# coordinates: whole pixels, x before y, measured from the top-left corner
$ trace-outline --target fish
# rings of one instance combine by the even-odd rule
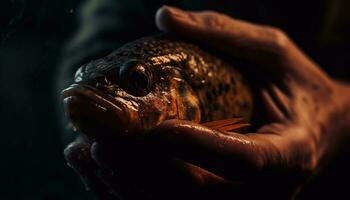
[[[105,133],[116,134],[138,134],[147,132],[166,120],[175,119],[192,121],[217,130],[227,132],[248,126],[253,110],[253,96],[250,88],[244,80],[242,75],[233,65],[197,44],[178,38],[166,35],[157,35],[142,38],[126,44],[104,57],[89,62],[81,66],[76,72],[73,84],[61,92],[65,111],[74,128],[90,136],[94,136]]]

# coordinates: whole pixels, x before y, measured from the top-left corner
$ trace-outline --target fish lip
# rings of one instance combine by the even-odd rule
[[[79,97],[80,96],[84,97],[94,102],[99,104],[99,105],[117,113],[122,112],[124,107],[125,106],[121,105],[111,97],[102,93],[95,88],[91,86],[85,85],[72,84],[72,85],[65,89],[61,92],[61,99],[64,99],[75,96]]]
[[[67,107],[68,101],[74,98],[79,101],[83,100],[95,108],[90,108],[104,112],[105,110],[108,118],[113,117],[113,119],[108,119],[104,118],[103,121],[110,121],[112,125],[114,119],[118,120],[118,121],[121,126],[113,131],[122,131],[123,126],[129,124],[129,117],[124,106],[112,97],[102,93],[95,88],[91,86],[85,85],[73,84],[61,92],[61,98],[65,104],[64,106],[66,114],[71,115],[70,111]],[[88,133],[88,130],[83,130],[83,133],[89,137],[89,138],[94,137],[95,133]],[[78,125],[72,120],[73,124],[77,130],[82,131],[82,128]]]

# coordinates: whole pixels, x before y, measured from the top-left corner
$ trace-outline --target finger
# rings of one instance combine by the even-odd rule
[[[284,114],[277,105],[276,103],[271,96],[267,90],[264,89],[261,91],[262,95],[262,99],[265,106],[267,115],[271,122],[282,121],[286,120],[286,116]]]
[[[260,65],[267,66],[270,72],[277,73],[281,71],[294,74],[303,80],[312,80],[317,83],[329,82],[329,77],[303,52],[294,44],[284,32],[277,28],[255,24],[231,18],[225,15],[211,11],[197,12],[184,11],[180,9],[168,6],[163,6],[157,11],[156,18],[156,24],[160,30],[175,34],[204,43],[231,56],[242,58]]]
[[[142,191],[144,191],[144,197],[150,197],[155,196],[160,199],[179,199],[191,197],[195,198],[203,194],[203,190],[208,191],[219,185],[227,187],[229,185],[236,184],[226,181],[220,177],[193,165],[189,164],[177,159],[166,157],[158,155],[159,152],[146,153],[148,150],[136,151],[137,147],[133,146],[133,150],[125,149],[122,151],[113,144],[104,142],[95,142],[92,149],[95,161],[103,166],[108,165],[110,169],[112,169],[119,178],[126,180],[125,183],[132,183],[131,187],[137,188]],[[112,185],[114,185],[114,179],[106,179]],[[169,194],[173,194],[173,196],[169,198]]]
[[[129,199],[143,199],[144,195],[139,193],[139,189],[135,188],[130,183],[128,179],[122,179],[121,177],[117,177],[115,173],[111,169],[104,166],[98,165],[95,161],[91,156],[91,150],[92,148],[90,144],[83,142],[74,142],[69,144],[65,150],[64,153],[69,166],[70,166],[78,173],[87,189],[92,191],[102,200],[117,200],[126,198]]]
[[[244,181],[257,176],[262,169],[268,166],[278,165],[281,161],[281,153],[271,141],[280,139],[278,135],[267,135],[253,134],[243,135],[235,133],[228,135],[191,122],[178,120],[168,120],[157,127],[148,138],[149,142],[163,151],[188,162],[192,163],[218,175],[228,180],[240,180]]]
[[[156,23],[159,29],[165,31],[177,34],[191,39],[203,41],[208,44],[231,55],[259,61],[268,60],[264,57],[268,55],[268,59],[274,58],[274,60],[282,56],[286,49],[288,49],[289,41],[288,37],[281,31],[275,28],[259,25],[231,18],[225,15],[211,11],[197,12],[184,11],[170,6],[164,6],[157,11],[156,18]]]
[[[271,94],[275,101],[279,106],[279,107],[284,114],[286,118],[290,118],[292,114],[291,101],[289,97],[278,87],[274,84],[272,84],[271,87]]]
[[[96,163],[91,159],[90,152],[90,147],[87,143],[79,142],[73,142],[68,145],[64,151],[65,158],[69,166],[79,175],[87,190],[91,190],[96,193],[99,198],[103,200],[112,200],[119,199],[117,195],[105,184],[103,183],[97,175],[99,169]]]

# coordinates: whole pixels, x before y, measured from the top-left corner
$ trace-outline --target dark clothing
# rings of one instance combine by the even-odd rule
[[[157,33],[158,31],[155,26],[154,21],[154,15],[156,11],[161,5],[165,4],[177,6],[184,9],[193,10],[214,10],[236,18],[258,23],[279,27],[289,34],[294,41],[298,44],[313,58],[321,64],[325,62],[323,66],[327,66],[326,70],[335,75],[347,78],[349,74],[345,69],[344,61],[348,58],[343,54],[348,53],[350,40],[348,36],[350,33],[349,22],[350,16],[344,8],[350,5],[347,1],[317,1],[310,1],[299,3],[292,1],[274,2],[253,0],[239,1],[160,1],[155,0],[147,1],[139,0],[129,1],[107,0],[88,0],[80,9],[80,15],[78,29],[66,49],[66,55],[63,60],[64,64],[63,77],[68,77],[73,75],[76,68],[89,60],[103,56],[125,43],[141,37]],[[327,67],[331,64],[338,67]],[[338,59],[332,59],[329,57],[335,57]]]
[[[340,78],[350,78],[349,73],[346,68],[350,62],[349,57],[344,56],[349,54],[350,39],[346,33],[350,33],[349,21],[344,21],[344,18],[350,19],[350,16],[344,8],[350,6],[350,3],[346,1],[305,1],[301,4],[294,1],[268,1],[262,2],[258,0],[234,1],[158,1],[141,1],[143,0],[125,2],[114,0],[91,0],[86,2],[80,11],[80,22],[78,30],[66,49],[66,55],[64,58],[62,72],[60,80],[66,80],[70,83],[75,70],[82,64],[96,58],[101,57],[109,53],[125,43],[141,37],[154,34],[159,32],[156,28],[154,22],[154,15],[156,11],[161,5],[166,4],[175,6],[189,10],[214,10],[228,15],[237,18],[261,24],[266,24],[278,27],[288,33],[293,40],[332,75],[338,76]],[[317,191],[321,188],[330,186],[325,182],[334,181],[327,173],[325,180],[312,180],[315,182],[308,186],[309,190],[303,191],[298,198],[307,198],[315,195],[320,197],[323,192]],[[339,185],[332,188],[336,191],[346,192]],[[68,82],[63,82],[60,87],[66,86]],[[332,195],[328,191],[326,195]],[[313,194],[317,192],[320,194]]]
[[[245,0],[140,0],[2,0],[0,8],[0,117],[2,149],[0,199],[40,199],[44,200],[93,199],[92,194],[87,192],[76,174],[65,163],[62,152],[65,144],[73,139],[74,134],[62,134],[61,127],[66,125],[60,122],[62,112],[61,108],[54,110],[59,105],[58,94],[59,90],[71,83],[74,72],[80,65],[90,60],[105,55],[126,42],[158,32],[154,23],[154,13],[163,3],[191,10],[215,10],[240,19],[279,27],[287,32],[294,41],[334,77],[350,80],[348,66],[350,62],[350,12],[348,12],[350,1],[344,0],[273,1]],[[349,172],[348,156],[339,155],[339,159],[332,162],[328,169],[311,182],[300,198],[315,198],[337,199],[342,195],[349,196],[347,181],[350,177]],[[57,64],[62,46],[67,43],[59,66]]]

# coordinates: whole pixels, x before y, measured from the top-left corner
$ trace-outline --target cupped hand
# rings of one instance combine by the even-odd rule
[[[246,60],[253,63],[263,73],[258,75],[268,77],[274,75],[279,84],[272,82],[267,87],[261,88],[262,101],[268,114],[268,122],[254,133],[243,134],[233,133],[223,133],[189,121],[173,120],[166,121],[157,127],[142,141],[132,141],[119,144],[112,140],[97,140],[92,142],[79,139],[68,146],[65,151],[68,163],[80,174],[85,183],[103,199],[117,199],[123,197],[127,199],[187,199],[191,198],[212,199],[228,199],[242,197],[246,198],[253,197],[289,198],[333,155],[339,145],[348,140],[350,116],[350,90],[348,85],[333,80],[296,46],[283,31],[273,27],[258,25],[234,19],[222,14],[210,11],[198,12],[189,12],[167,6],[159,9],[156,15],[156,24],[160,30],[203,43],[229,56]]]

